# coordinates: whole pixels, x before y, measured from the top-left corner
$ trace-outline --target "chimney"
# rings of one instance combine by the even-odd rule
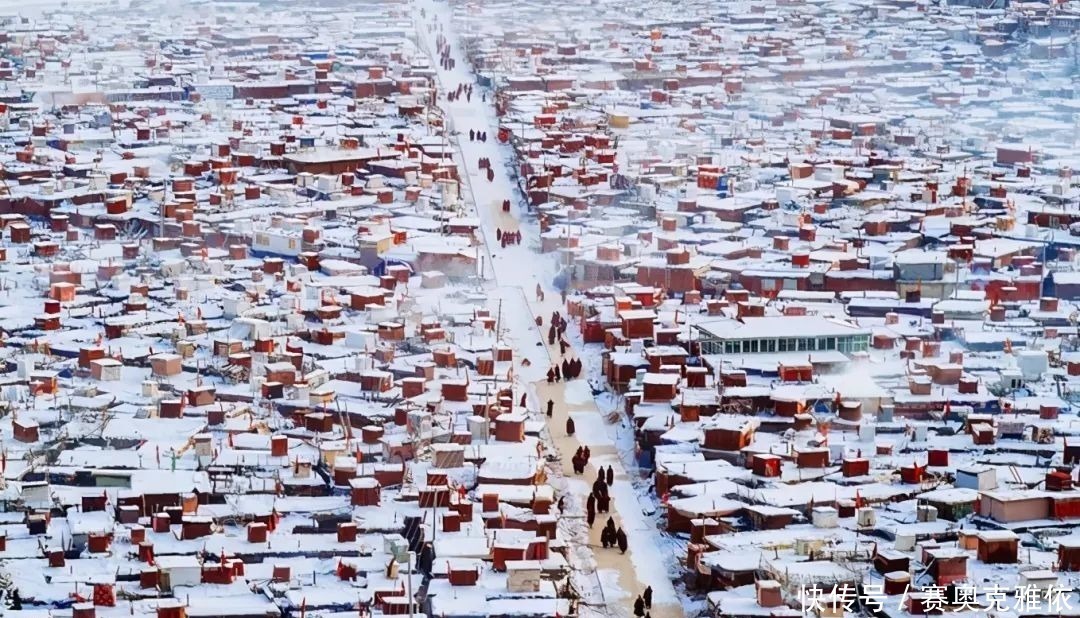
[[[782,593],[780,583],[774,580],[760,580],[755,583],[757,602],[759,606],[769,608],[783,605]]]

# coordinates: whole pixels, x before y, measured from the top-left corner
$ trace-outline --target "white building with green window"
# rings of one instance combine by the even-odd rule
[[[795,352],[835,351],[848,355],[869,349],[871,331],[848,322],[816,316],[780,316],[770,317],[745,318],[741,321],[729,319],[720,319],[701,322],[695,325],[701,343],[703,355],[734,354],[771,354]]]

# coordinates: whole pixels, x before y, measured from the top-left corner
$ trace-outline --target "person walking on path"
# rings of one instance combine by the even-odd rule
[[[609,465],[606,472],[606,484],[609,486],[613,485],[614,475],[613,468]]]
[[[568,417],[566,421],[566,432],[568,436],[573,436],[575,431],[575,427],[574,422],[572,418]]]
[[[603,477],[601,476],[596,483],[597,488],[597,492],[598,498],[607,498],[609,494],[609,489],[605,482]]]
[[[547,417],[550,418],[553,416],[554,401],[550,399],[549,399],[547,403],[547,407],[546,412]]]
[[[610,509],[610,496],[606,492],[606,485],[603,493],[599,495],[598,502],[598,511],[601,513],[608,513]]]
[[[643,618],[645,614],[645,609],[644,602],[640,594],[634,602],[634,615],[639,618]]]
[[[620,527],[616,532],[616,541],[621,553],[624,554],[626,553],[628,546],[628,542],[627,537],[624,531]]]
[[[642,595],[647,609],[651,609],[652,600],[652,596],[653,592],[651,586],[647,586]]]

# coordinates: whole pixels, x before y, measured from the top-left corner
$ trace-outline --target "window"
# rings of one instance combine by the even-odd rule
[[[735,343],[731,341],[725,341],[724,344],[724,354],[735,354]]]
[[[869,336],[858,335],[860,336],[853,336],[840,338],[838,342],[838,350],[843,353],[848,354],[868,350],[869,346]]]
[[[837,341],[836,337],[829,337],[825,339],[825,350],[837,350]]]
[[[288,246],[290,250],[294,250],[295,249],[297,244],[296,239],[290,238],[288,244]]]
[[[799,338],[796,340],[797,344],[797,351],[807,351],[809,346],[808,345],[808,338]]]
[[[757,353],[759,344],[758,340],[749,340],[749,352],[752,353]]]
[[[258,245],[262,245],[264,246],[269,244],[268,236],[263,233],[258,233],[255,237],[255,243]]]
[[[769,339],[763,341],[764,346],[762,351],[767,353],[771,353],[776,352],[777,346],[777,340],[773,339]]]

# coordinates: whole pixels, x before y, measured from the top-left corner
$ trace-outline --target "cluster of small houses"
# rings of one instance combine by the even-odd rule
[[[151,2],[129,7],[62,7],[45,18],[5,17],[0,38],[0,324],[6,373],[0,385],[0,583],[6,604],[45,616],[196,618],[420,614],[457,617],[574,615],[567,541],[544,459],[543,417],[522,407],[509,371],[516,351],[500,339],[496,304],[470,284],[482,268],[478,218],[461,197],[454,148],[442,137],[432,61],[420,52],[408,3],[222,5],[208,13]],[[638,465],[651,472],[665,532],[681,542],[686,588],[724,616],[796,615],[805,589],[880,583],[895,615],[927,614],[935,586],[1072,587],[1080,562],[1080,492],[1072,488],[1080,447],[1069,401],[1080,379],[1076,324],[1077,182],[1071,83],[1051,77],[1025,87],[1014,80],[1068,62],[1077,15],[1071,3],[965,7],[898,0],[856,14],[847,3],[686,3],[626,10],[626,2],[492,2],[460,7],[473,65],[501,121],[495,137],[517,155],[522,192],[541,224],[540,250],[563,267],[576,331],[591,351],[585,360],[636,430]]]
[[[518,404],[523,387],[511,377],[516,352],[497,330],[499,305],[477,287],[478,257],[486,253],[470,205],[459,196],[458,161],[434,103],[433,61],[421,51],[406,3],[306,4],[304,8],[240,3],[204,9],[153,2],[130,6],[69,5],[39,18],[5,17],[0,40],[0,151],[0,324],[5,375],[0,383],[0,599],[20,616],[203,618],[405,615],[462,617],[576,615],[569,561],[542,443],[543,416]]]
[[[858,12],[843,4],[770,3],[638,8],[627,18],[624,3],[485,2],[481,8],[458,8],[479,79],[497,87],[498,139],[515,152],[522,191],[541,219],[541,250],[560,264],[574,294],[568,308],[590,353],[594,378],[616,395],[610,406],[635,427],[637,461],[651,475],[662,528],[686,550],[676,557],[691,595],[705,595],[715,616],[800,616],[808,588],[831,594],[845,587],[880,586],[888,616],[985,611],[988,586],[1000,584],[1017,616],[1069,615],[1080,611],[1075,588],[1080,544],[1076,464],[1080,451],[1072,403],[1080,383],[1077,323],[1079,226],[1073,85],[1056,78],[1021,86],[1007,76],[1001,57],[1024,76],[1066,70],[1080,19],[1075,4],[890,2]],[[1065,592],[1072,609],[1048,603],[1023,605],[1023,588]],[[956,587],[978,587],[976,605],[960,603]],[[809,613],[842,615],[835,605]]]

